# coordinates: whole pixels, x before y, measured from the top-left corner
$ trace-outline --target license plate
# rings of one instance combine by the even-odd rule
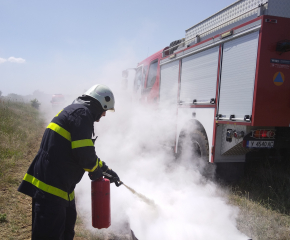
[[[274,141],[247,141],[247,148],[273,148],[274,146]]]

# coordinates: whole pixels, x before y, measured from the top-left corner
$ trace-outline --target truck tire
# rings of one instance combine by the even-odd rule
[[[209,160],[209,146],[207,137],[205,131],[198,129],[188,132],[184,131],[180,133],[177,149],[177,161],[182,162],[184,157],[188,159],[189,156],[191,163],[196,167],[203,176],[209,179],[213,179],[214,177],[215,168],[214,164],[209,163],[208,158]]]

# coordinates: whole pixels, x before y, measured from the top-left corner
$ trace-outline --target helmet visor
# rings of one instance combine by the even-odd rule
[[[109,109],[106,111],[115,112],[115,108],[110,108],[112,109]]]

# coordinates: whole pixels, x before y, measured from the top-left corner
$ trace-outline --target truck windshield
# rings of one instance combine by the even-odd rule
[[[157,73],[158,61],[159,60],[156,60],[150,65],[149,70],[147,84],[147,88],[152,88],[156,80]]]

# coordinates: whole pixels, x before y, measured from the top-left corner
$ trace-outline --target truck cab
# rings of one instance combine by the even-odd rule
[[[133,70],[134,74],[133,80],[133,84],[128,86],[128,90],[133,92],[133,99],[137,99],[141,102],[145,102],[149,103],[158,102],[159,98],[160,74],[160,59],[162,58],[162,54],[163,50],[161,50],[156,53],[145,59],[139,63],[138,63],[136,68],[130,68],[123,71],[123,86],[126,86],[128,81],[129,72]]]

